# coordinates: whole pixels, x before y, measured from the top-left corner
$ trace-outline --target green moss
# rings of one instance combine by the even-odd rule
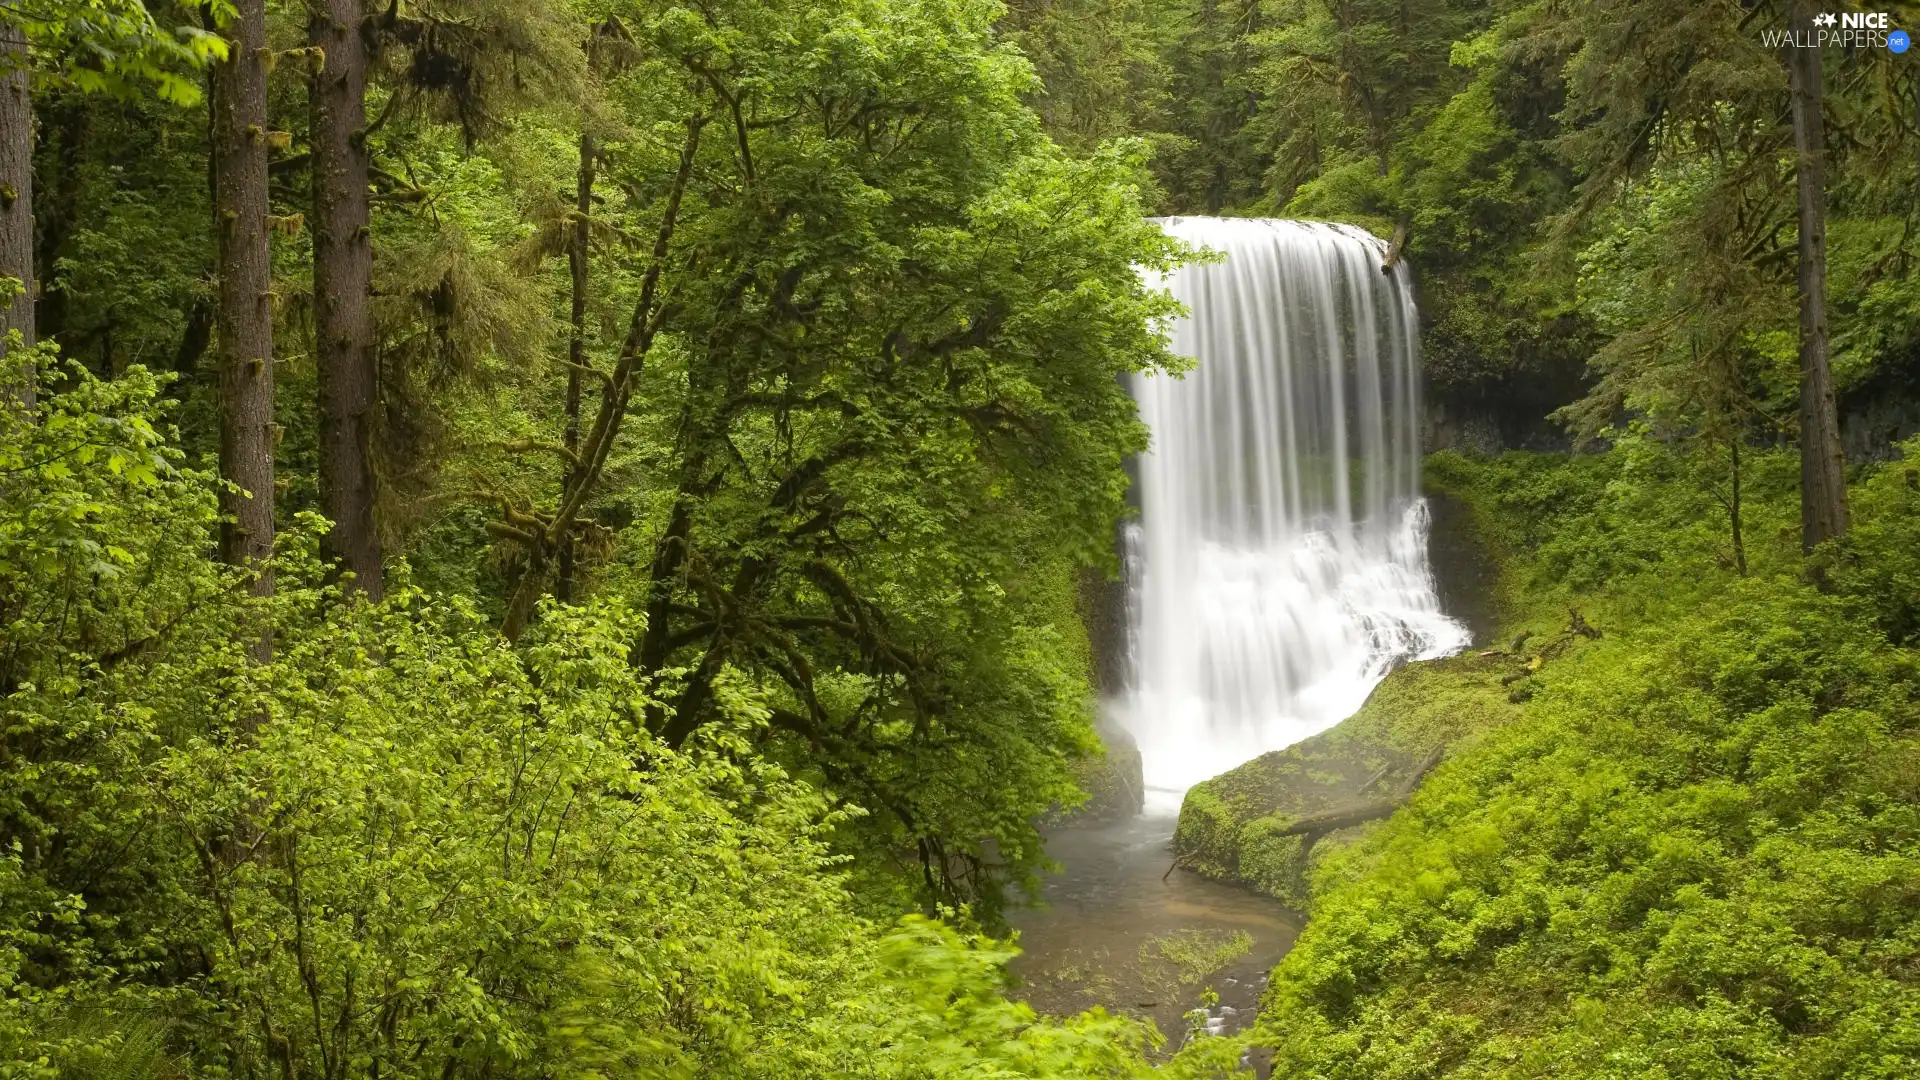
[[[1237,840],[1239,821],[1229,803],[1207,784],[1202,784],[1189,791],[1181,811],[1175,834],[1176,858],[1180,865],[1213,877],[1229,880],[1237,879],[1239,859]]]
[[[1525,677],[1501,687],[1520,657],[1480,655],[1397,672],[1353,719],[1296,751],[1267,757],[1203,785],[1195,806],[1238,807],[1230,860],[1235,878],[1313,912],[1296,945],[1274,972],[1256,1027],[1231,1049],[1267,1047],[1274,1076],[1612,1080],[1623,1077],[1890,1078],[1920,1075],[1920,649],[1920,577],[1920,486],[1899,466],[1862,471],[1853,489],[1854,532],[1816,557],[1831,561],[1822,588],[1812,585],[1798,546],[1792,453],[1754,453],[1745,575],[1727,562],[1723,523],[1684,466],[1657,448],[1634,447],[1594,459],[1447,463],[1494,528],[1510,538],[1504,577],[1511,629],[1554,630],[1577,605],[1605,638],[1532,640]],[[1449,735],[1450,757],[1392,817],[1316,844],[1308,866],[1277,830],[1310,799],[1335,743],[1403,750]]]
[[[1101,744],[1098,753],[1075,759],[1069,766],[1075,783],[1086,795],[1085,801],[1070,808],[1057,808],[1048,816],[1048,824],[1059,824],[1068,821],[1091,822],[1120,820],[1139,813],[1144,803],[1144,784],[1140,751],[1131,736],[1122,729],[1101,725],[1096,728]]]
[[[1433,750],[1502,725],[1519,712],[1502,680],[1522,669],[1522,661],[1499,653],[1480,653],[1408,664],[1389,674],[1354,716],[1321,734],[1283,750],[1271,752],[1189,790],[1174,840],[1179,865],[1218,879],[1242,883],[1300,910],[1309,908],[1300,838],[1278,833],[1302,817],[1365,799],[1386,797],[1398,791]],[[1314,860],[1363,831],[1362,826],[1325,836],[1308,855]]]
[[[1269,815],[1247,823],[1238,831],[1239,880],[1297,910],[1306,910],[1311,906],[1306,874],[1306,866],[1302,859],[1304,841],[1302,837],[1278,835],[1292,821],[1286,815]]]

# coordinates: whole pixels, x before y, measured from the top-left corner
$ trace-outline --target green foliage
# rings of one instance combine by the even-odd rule
[[[271,171],[281,526],[272,597],[212,560],[219,481],[190,464],[212,451],[215,420],[204,134],[153,102],[94,99],[70,79],[38,98],[43,330],[86,367],[41,350],[38,409],[0,411],[0,690],[0,1058],[8,1080],[72,1075],[1053,1077],[1134,1075],[1157,1035],[1103,1014],[1047,1021],[1005,998],[1007,947],[903,912],[937,905],[966,927],[994,926],[1005,889],[1041,865],[1035,817],[1079,798],[1075,767],[1097,751],[1075,583],[1088,564],[1105,566],[1126,486],[1121,461],[1146,441],[1118,375],[1174,363],[1151,326],[1172,307],[1137,274],[1184,254],[1142,218],[1146,150],[1132,140],[1062,153],[1022,103],[1030,69],[992,35],[990,4],[850,3],[620,8],[593,65],[581,51],[590,13],[563,5],[411,5],[367,24],[378,51],[369,103],[380,406],[373,433],[391,566],[382,604],[344,595],[316,556],[313,302],[304,229],[306,64],[270,73]],[[613,371],[637,306],[660,325],[643,376],[615,395],[589,373],[582,396],[624,420],[579,520],[575,586],[508,642],[499,615],[536,562],[496,525],[556,500],[570,285],[553,261],[583,129],[599,139],[586,324],[588,363]],[[686,131],[700,126],[677,223],[661,242],[658,307],[638,304]],[[270,39],[295,41],[304,14],[275,9]]]
[[[1137,109],[1130,130],[1153,138],[1168,212],[1274,214],[1348,221],[1405,241],[1404,254],[1418,271],[1428,380],[1448,400],[1485,408],[1489,398],[1514,400],[1513,413],[1583,401],[1559,419],[1592,438],[1630,412],[1725,448],[1730,432],[1767,432],[1795,411],[1792,353],[1777,338],[1793,327],[1794,190],[1784,68],[1761,37],[1785,24],[1782,6],[1654,0],[1567,5],[1514,0],[1409,4],[1370,0],[1288,0],[1272,4],[1196,3],[1173,38],[1145,29],[1135,37],[1159,62],[1134,61],[1135,100],[1172,97],[1164,116]],[[1882,371],[1910,366],[1916,343],[1914,264],[1915,76],[1886,50],[1829,50],[1829,178],[1834,366],[1842,393]],[[1020,5],[1009,22],[1017,41],[1034,45],[1046,101],[1112,97],[1121,80],[1090,21],[1100,16],[1077,7]],[[1098,126],[1104,136],[1128,131],[1117,119]],[[1131,14],[1099,13],[1131,27]]]
[[[1525,661],[1478,655],[1409,663],[1387,675],[1358,712],[1332,729],[1282,750],[1270,752],[1190,789],[1183,802],[1174,843],[1180,864],[1208,876],[1245,885],[1299,911],[1310,911],[1316,903],[1308,888],[1309,871],[1332,851],[1366,833],[1367,824],[1331,832],[1307,849],[1302,838],[1283,831],[1305,816],[1391,795],[1436,747],[1451,746],[1509,722],[1518,714],[1503,678]]]
[[[552,611],[531,639],[510,647],[466,600],[426,594],[399,575],[384,603],[344,602],[314,554],[321,523],[307,518],[282,536],[276,595],[259,600],[202,557],[215,494],[206,475],[181,469],[157,432],[158,382],[138,368],[110,383],[73,371],[63,391],[49,377],[36,414],[0,409],[6,436],[6,687],[0,809],[0,1056],[8,1077],[167,1075],[175,1069],[298,1076],[619,1075],[642,1077],[1122,1077],[1137,1072],[1148,1029],[1102,1014],[1044,1023],[1001,996],[1008,948],[917,918],[888,931],[856,914],[832,833],[860,815],[751,749],[767,715],[762,696],[737,674],[723,679],[725,718],[676,751],[645,729],[649,690],[627,660],[638,618],[615,603]],[[257,661],[251,645],[263,626],[273,632],[273,658]]]
[[[1851,494],[1858,506],[1856,526],[1830,555],[1829,568],[1839,589],[1862,602],[1875,625],[1893,644],[1911,647],[1920,644],[1920,469],[1915,468],[1920,456],[1910,439],[1903,459],[1879,471],[1868,484],[1858,485]]]
[[[1036,1023],[1030,1006],[1000,997],[1001,967],[1014,953],[980,938],[966,939],[946,925],[911,916],[881,944],[882,955],[906,996],[877,995],[859,1003],[850,1017],[855,1027],[841,1045],[858,1052],[806,1059],[804,1074],[909,1080],[991,1080],[1031,1077],[1069,1077],[1105,1080],[1146,1075],[1143,1053],[1159,1041],[1151,1026],[1096,1009],[1064,1023]],[[844,1018],[823,1021],[838,1026]]]
[[[1427,481],[1473,506],[1477,525],[1496,555],[1511,561],[1498,587],[1500,612],[1508,633],[1545,633],[1564,624],[1567,607],[1579,605],[1598,624],[1645,618],[1653,602],[1705,601],[1721,588],[1726,573],[1739,571],[1732,542],[1725,453],[1689,443],[1671,444],[1631,431],[1618,433],[1620,449],[1605,455],[1562,456],[1515,453],[1490,461],[1475,461],[1451,452],[1428,458]],[[1768,573],[1797,574],[1801,558],[1774,541],[1796,525],[1797,464],[1789,455],[1751,451],[1743,456],[1742,532],[1756,540],[1748,552],[1751,567]],[[1664,582],[1658,591],[1643,586],[1650,575]],[[1694,572],[1701,563],[1713,569],[1707,576]]]
[[[168,388],[173,397],[193,397],[198,356],[192,352],[194,320],[199,318],[202,348],[211,332],[213,286],[205,272],[212,262],[211,206],[203,171],[207,152],[204,120],[163,101],[102,101],[61,88],[44,94],[39,110],[42,153],[36,158],[36,214],[41,250],[52,264],[41,269],[40,331],[60,343],[63,355],[103,374],[141,365],[155,372],[176,372],[182,377]],[[187,432],[208,431],[204,446],[212,447],[211,402],[206,424],[197,424],[199,409],[181,419]]]
[[[872,812],[837,829],[865,891],[895,902],[969,902],[991,922],[1005,881],[1028,879],[1040,863],[1033,816],[1077,797],[1074,769],[1095,751],[1084,639],[1071,589],[1083,567],[1111,565],[1110,522],[1125,510],[1122,460],[1145,443],[1118,374],[1171,362],[1149,323],[1171,309],[1134,271],[1179,257],[1141,214],[1152,183],[1139,142],[1086,143],[1071,157],[1050,143],[1020,99],[1034,87],[1027,63],[993,37],[991,5],[901,3],[622,7],[591,73],[580,49],[589,12],[550,5],[429,5],[370,26],[382,46],[369,101],[379,407],[371,422],[384,546],[410,558],[420,587],[500,619],[530,576],[532,596],[552,588],[552,557],[515,524],[560,502],[570,281],[562,259],[583,130],[599,140],[584,327],[588,363],[611,372],[629,333],[690,116],[708,118],[660,276],[658,343],[615,404],[603,475],[579,506],[569,593],[644,609],[654,633],[633,658],[659,703],[648,724],[675,742],[717,718],[715,678],[729,666],[765,695],[771,723],[754,742],[800,777]],[[151,103],[98,102],[61,88],[41,102],[41,331],[102,376],[139,364],[173,371],[188,458],[214,452],[218,380],[209,369],[211,229],[202,128]],[[284,519],[316,505],[313,304],[306,245],[305,68],[287,61],[270,75],[272,125],[291,131],[293,145],[273,149],[280,509]],[[584,375],[585,429],[607,397]],[[300,30],[275,19],[276,44]]]
[[[1251,75],[1257,54],[1247,36],[1263,24],[1262,5],[1254,0],[1191,0],[1179,10],[1189,30],[1169,48],[1170,92],[1175,103],[1165,127],[1176,136],[1163,152],[1159,169],[1169,211],[1180,213],[1232,213],[1258,199],[1260,174],[1266,157],[1257,132],[1249,128],[1259,97]]]
[[[1204,930],[1184,930],[1153,937],[1142,943],[1140,951],[1142,963],[1157,961],[1172,968],[1174,981],[1181,986],[1189,987],[1204,984],[1233,961],[1247,954],[1252,944],[1251,935],[1244,931]]]
[[[1565,155],[1583,174],[1578,196],[1558,231],[1568,241],[1584,226],[1593,240],[1580,256],[1581,305],[1610,339],[1591,361],[1600,381],[1568,418],[1585,435],[1600,431],[1624,408],[1667,428],[1722,442],[1784,427],[1797,407],[1799,366],[1794,347],[1795,187],[1781,63],[1753,31],[1755,19],[1733,4],[1672,4],[1659,0],[1572,12],[1565,27],[1583,43],[1566,65]],[[1913,87],[1896,84],[1879,50],[1826,50],[1831,121],[1826,181],[1832,204],[1830,234],[1836,386],[1844,393],[1878,367],[1895,366],[1911,357],[1913,322],[1902,282],[1910,280],[1911,197],[1914,164]],[[1887,230],[1901,220],[1898,240]]]
[[[263,599],[214,561],[216,412],[205,135],[189,74],[221,56],[209,29],[164,30],[165,8],[20,2],[0,8],[32,41],[39,329],[39,405],[0,411],[0,1078],[516,1076],[990,1078],[1136,1075],[1154,1035],[1122,1017],[1043,1020],[1007,998],[997,905],[1042,862],[1035,818],[1074,800],[1096,746],[1077,575],[1110,567],[1128,457],[1146,444],[1120,377],[1179,364],[1149,327],[1173,311],[1140,277],[1187,257],[1142,218],[1148,210],[1314,214],[1399,233],[1420,276],[1431,382],[1456,394],[1566,377],[1591,358],[1596,392],[1566,419],[1615,446],[1596,458],[1435,459],[1428,476],[1466,502],[1508,564],[1501,611],[1534,648],[1403,670],[1341,730],[1195,790],[1180,829],[1188,860],[1316,911],[1262,1029],[1298,1075],[1896,1075],[1914,1059],[1912,656],[1920,625],[1914,480],[1900,465],[1862,479],[1855,535],[1818,554],[1813,589],[1792,540],[1792,460],[1761,449],[1794,405],[1780,73],[1728,2],[1474,3],[861,0],[585,5],[429,0],[374,12],[368,117],[380,396],[372,434],[392,589],[378,606],[344,597],[315,556],[316,434],[306,119],[312,55],[268,69],[280,475],[279,591]],[[1834,364],[1846,386],[1896,375],[1919,341],[1911,74],[1877,53],[1832,62]],[[1407,774],[1439,742],[1453,755],[1404,814],[1315,844],[1280,834],[1302,815]],[[584,146],[591,147],[580,367],[567,367],[574,283],[564,264]],[[1235,943],[1162,940],[1154,962],[1200,973]],[[1224,1074],[1240,1045],[1198,1038],[1173,1075]],[[569,380],[598,455],[586,470],[566,439]],[[308,11],[273,7],[273,47],[301,42]],[[1573,648],[1569,606],[1607,634]]]
[[[1535,5],[1440,4],[1410,12],[1401,5],[1309,2],[1288,5],[1277,24],[1257,38],[1263,47],[1262,86],[1267,95],[1256,126],[1269,128],[1279,149],[1268,180],[1276,208],[1290,215],[1353,221],[1385,237],[1405,234],[1406,255],[1418,271],[1426,335],[1422,350],[1432,384],[1449,391],[1478,391],[1518,374],[1536,380],[1580,359],[1583,330],[1565,321],[1566,303],[1537,255],[1542,223],[1565,205],[1571,183],[1566,166],[1553,152],[1554,56],[1528,41],[1542,14]]]
[[[1914,653],[1885,632],[1913,625],[1914,593],[1905,583],[1917,516],[1904,467],[1881,469],[1857,488],[1862,530],[1838,553],[1828,593],[1802,581],[1794,550],[1792,485],[1771,489],[1763,514],[1785,527],[1756,532],[1756,571],[1743,577],[1717,561],[1710,531],[1689,528],[1685,511],[1651,514],[1661,500],[1688,501],[1686,475],[1652,471],[1646,448],[1557,465],[1538,459],[1442,467],[1468,491],[1511,491],[1503,526],[1510,543],[1547,534],[1562,550],[1506,549],[1516,569],[1549,591],[1576,579],[1606,637],[1546,668],[1520,719],[1487,732],[1433,774],[1401,814],[1319,864],[1312,880],[1316,915],[1276,974],[1256,1039],[1276,1046],[1278,1071],[1321,1076],[1900,1076],[1920,1060],[1920,992],[1909,964],[1920,936],[1912,888],[1920,858]],[[1585,532],[1658,538],[1657,553],[1568,542]]]
[[[1663,432],[1696,431],[1727,441],[1761,425],[1784,427],[1798,390],[1798,350],[1767,349],[1770,340],[1790,341],[1796,304],[1788,284],[1760,273],[1740,252],[1747,243],[1731,217],[1742,195],[1717,164],[1703,157],[1662,168],[1627,188],[1601,216],[1601,237],[1579,254],[1581,306],[1597,328],[1612,339],[1588,362],[1598,381],[1587,398],[1565,412],[1571,426],[1584,435],[1601,434],[1624,411],[1643,418]],[[1763,181],[1776,187],[1791,182],[1790,174],[1776,171]]]
[[[1031,94],[1034,107],[1050,135],[1064,147],[1085,153],[1112,139],[1132,135],[1144,136],[1161,145],[1169,140],[1162,128],[1171,109],[1168,51],[1183,31],[1180,7],[1133,0],[1076,0],[1036,2],[1011,2],[1000,25],[1005,36],[1032,64],[1040,86]]]
[[[1172,302],[1143,284],[1138,267],[1166,267],[1182,253],[1143,217],[1144,149],[1129,140],[1070,157],[1046,140],[1019,96],[1032,85],[1026,64],[994,40],[985,4],[728,5],[701,16],[666,6],[629,25],[644,49],[606,82],[607,103],[631,126],[605,131],[597,165],[608,193],[596,225],[627,239],[598,246],[591,278],[614,318],[585,344],[594,370],[632,380],[613,390],[588,381],[588,441],[578,470],[561,453],[566,423],[554,412],[569,373],[548,364],[508,408],[473,418],[501,441],[462,462],[492,509],[502,623],[514,631],[549,580],[564,535],[580,557],[568,591],[624,599],[648,613],[637,663],[660,699],[648,724],[672,745],[719,718],[716,678],[734,668],[765,694],[770,724],[758,746],[803,777],[872,812],[840,830],[864,883],[995,915],[1005,881],[1029,879],[1041,859],[1032,818],[1075,795],[1069,762],[1094,752],[1085,644],[1072,599],[1078,569],[1112,564],[1111,523],[1125,511],[1123,459],[1146,442],[1119,376],[1173,364],[1152,326]]]
[[[18,0],[0,9],[0,20],[24,30],[32,49],[43,56],[41,76],[84,92],[134,98],[146,89],[174,105],[193,105],[201,100],[201,89],[189,73],[226,58],[226,44],[217,34],[185,22],[166,30],[157,23],[151,8],[140,0]],[[230,18],[232,5],[223,1],[207,6],[211,18]]]
[[[3,361],[14,378],[34,364],[48,392],[66,377],[73,379],[71,390],[43,394],[35,411],[0,409],[0,530],[0,692],[11,693],[29,684],[70,694],[102,663],[132,656],[225,586],[223,576],[206,562],[215,514],[212,478],[186,469],[155,423],[155,404],[164,382],[138,367],[112,383],[97,381],[73,365],[62,371],[50,345],[35,350],[13,349]]]
[[[150,885],[145,861],[123,843],[143,822],[125,814],[123,764],[140,742],[128,740],[85,699],[108,681],[124,678],[176,638],[211,603],[231,594],[233,579],[206,559],[217,511],[213,478],[179,466],[180,455],[161,436],[155,406],[162,383],[139,367],[110,383],[58,368],[52,347],[15,348],[1,361],[10,384],[32,365],[43,383],[35,410],[0,409],[0,574],[0,824],[0,1071],[9,1077],[51,1077],[59,1069],[143,1075],[139,1061],[155,1062],[156,1025],[100,1018],[102,1009],[149,1008],[175,999],[165,987],[127,987],[120,979],[152,968],[119,906]],[[96,897],[67,885],[74,874],[95,883]]]

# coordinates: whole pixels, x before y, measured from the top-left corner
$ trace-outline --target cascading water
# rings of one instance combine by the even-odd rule
[[[1185,377],[1138,376],[1132,389],[1153,441],[1138,466],[1142,517],[1128,535],[1131,688],[1120,708],[1141,749],[1149,799],[1177,799],[1191,784],[1325,729],[1351,714],[1398,660],[1444,655],[1468,644],[1466,628],[1442,613],[1426,562],[1427,515],[1419,494],[1417,324],[1410,282],[1403,265],[1383,274],[1386,245],[1358,228],[1296,221],[1188,217],[1164,219],[1161,226],[1181,240],[1225,254],[1224,261],[1182,267],[1163,283],[1192,310],[1169,329],[1174,350],[1199,362]]]

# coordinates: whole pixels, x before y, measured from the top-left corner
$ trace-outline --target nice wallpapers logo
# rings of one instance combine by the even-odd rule
[[[1798,48],[1821,47],[1853,48],[1858,47],[1885,48],[1896,54],[1906,53],[1912,44],[1907,30],[1892,28],[1888,12],[1848,12],[1844,13],[1824,13],[1813,16],[1808,27],[1769,30],[1762,33],[1763,44],[1769,48],[1792,47]]]

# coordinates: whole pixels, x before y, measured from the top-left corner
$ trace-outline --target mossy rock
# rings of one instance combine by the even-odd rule
[[[1105,750],[1102,754],[1077,760],[1071,766],[1078,784],[1088,797],[1084,803],[1070,810],[1056,810],[1049,814],[1046,824],[1057,825],[1070,821],[1079,824],[1101,823],[1122,820],[1138,814],[1143,807],[1145,790],[1141,754],[1132,736],[1122,729],[1102,724],[1096,729]]]
[[[1368,826],[1363,824],[1321,836],[1303,861],[1301,836],[1280,836],[1281,831],[1304,817],[1365,800],[1386,798],[1401,790],[1433,751],[1509,721],[1520,712],[1501,679],[1516,670],[1515,658],[1501,654],[1474,654],[1407,664],[1387,676],[1355,715],[1327,731],[1282,750],[1270,752],[1192,788],[1184,800],[1175,838],[1177,864],[1216,879],[1243,884],[1304,912],[1311,906],[1306,877],[1323,851],[1350,841]]]

